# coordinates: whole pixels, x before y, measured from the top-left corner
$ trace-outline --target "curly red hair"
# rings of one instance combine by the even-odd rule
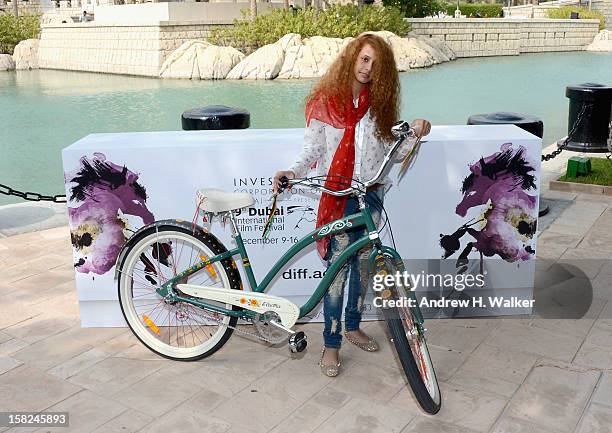
[[[326,100],[330,98],[337,98],[341,100],[352,99],[352,90],[351,85],[354,78],[354,66],[364,45],[368,44],[376,51],[377,57],[372,66],[372,79],[369,84],[370,88],[369,98],[370,102],[370,112],[376,124],[376,134],[382,139],[393,140],[391,128],[399,117],[399,101],[400,89],[399,78],[393,51],[387,42],[377,35],[370,33],[362,33],[350,42],[337,57],[328,70],[319,80],[307,98],[307,102],[314,98],[322,98]]]

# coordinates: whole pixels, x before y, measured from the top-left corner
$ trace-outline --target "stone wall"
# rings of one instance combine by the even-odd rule
[[[411,23],[413,32],[420,35],[445,41],[458,57],[466,57],[508,55],[517,55],[521,53],[556,51],[573,51],[584,50],[593,40],[598,31],[598,20],[507,19],[406,19]]]
[[[504,14],[505,17],[520,18],[548,18],[548,10],[564,6],[579,6],[579,0],[568,0],[560,2],[557,1],[541,3],[538,5],[532,5],[530,4],[503,8]],[[592,10],[600,12],[604,15],[607,29],[612,29],[612,0],[592,0],[591,4]],[[582,7],[588,7],[583,0]]]
[[[187,40],[208,38],[212,28],[229,24],[212,24],[208,22],[181,23],[169,21],[149,25],[137,24],[105,24],[97,23],[47,24],[42,26],[38,65],[42,68],[111,73],[157,77],[161,66],[170,53]],[[525,20],[491,19],[409,19],[414,33],[444,41],[460,57],[511,55],[529,52],[564,51],[584,50],[598,32],[598,20],[545,20],[529,19]]]
[[[612,30],[612,0],[592,0],[592,9],[596,10],[600,12],[604,15],[606,24],[606,29]]]
[[[99,25],[94,23],[56,25],[50,24],[42,26],[39,54],[39,64],[41,68],[99,72],[158,77],[159,69],[169,54],[187,40],[207,38],[212,28],[219,26],[206,23],[191,23],[187,25],[173,22],[164,22],[153,25]]]

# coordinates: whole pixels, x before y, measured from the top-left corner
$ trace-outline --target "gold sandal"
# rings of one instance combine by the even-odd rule
[[[374,352],[379,350],[379,346],[375,339],[369,336],[362,331],[362,332],[368,339],[368,341],[364,343],[351,339],[347,333],[344,334],[347,340],[361,349],[368,352]]]
[[[328,377],[336,377],[339,373],[339,368],[341,364],[342,363],[338,362],[335,364],[327,365],[323,365],[322,361],[325,350],[325,346],[322,351],[321,357],[319,363],[319,365],[323,374]]]

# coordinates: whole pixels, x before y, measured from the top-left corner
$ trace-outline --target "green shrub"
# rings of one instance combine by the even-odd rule
[[[460,3],[459,8],[462,14],[468,17],[476,17],[479,11],[481,18],[496,18],[502,16],[502,9],[503,5],[499,4],[475,3]],[[445,6],[445,12],[453,17],[457,7],[455,3],[450,3]]]
[[[15,18],[15,16],[6,14],[8,15],[0,15],[0,53],[8,54],[12,54],[15,46],[21,41],[26,39],[37,38],[40,31],[40,20],[38,15],[25,15]]]
[[[433,15],[434,14],[443,9],[443,5],[436,0],[383,0],[383,4],[386,6],[396,7],[400,9],[405,17],[419,18]]]
[[[221,29],[214,29],[211,33],[210,42],[219,45],[228,45],[248,53],[264,45],[275,42],[286,34],[291,33],[300,34],[303,38],[317,36],[334,37],[338,38],[353,37],[365,31],[374,31],[387,30],[402,36],[410,30],[410,25],[404,21],[402,13],[396,8],[383,8],[366,5],[360,8],[353,5],[340,6],[336,5],[320,11],[318,16],[314,8],[298,9],[296,11],[277,9],[267,14],[260,15],[253,21],[247,19],[248,11],[243,9],[243,19],[234,21],[233,27]]]
[[[600,21],[599,30],[603,30],[605,27],[605,18],[600,12],[592,10],[590,12],[587,8],[570,6],[565,6],[560,8],[550,9],[548,11],[548,17],[555,19],[569,19],[572,12],[579,12],[579,19],[597,19]]]

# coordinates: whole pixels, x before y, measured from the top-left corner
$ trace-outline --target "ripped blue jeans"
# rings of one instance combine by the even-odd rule
[[[367,286],[362,286],[361,281],[367,281],[367,266],[360,266],[360,262],[365,263],[372,248],[366,247],[353,256],[339,272],[330,286],[323,300],[324,320],[325,324],[323,334],[325,347],[332,348],[340,348],[342,339],[341,333],[342,329],[341,320],[344,295],[344,289],[348,275],[350,274],[348,282],[348,298],[345,310],[345,323],[346,331],[354,331],[359,329],[363,307],[363,300]],[[350,230],[334,236],[330,240],[327,255],[327,263],[328,267],[341,253],[349,245],[367,234],[367,230],[364,226],[355,230]],[[381,206],[384,194],[384,187],[382,186],[367,193],[366,200],[375,223],[378,227],[382,210]],[[359,212],[357,198],[351,197],[346,202],[345,216]]]

